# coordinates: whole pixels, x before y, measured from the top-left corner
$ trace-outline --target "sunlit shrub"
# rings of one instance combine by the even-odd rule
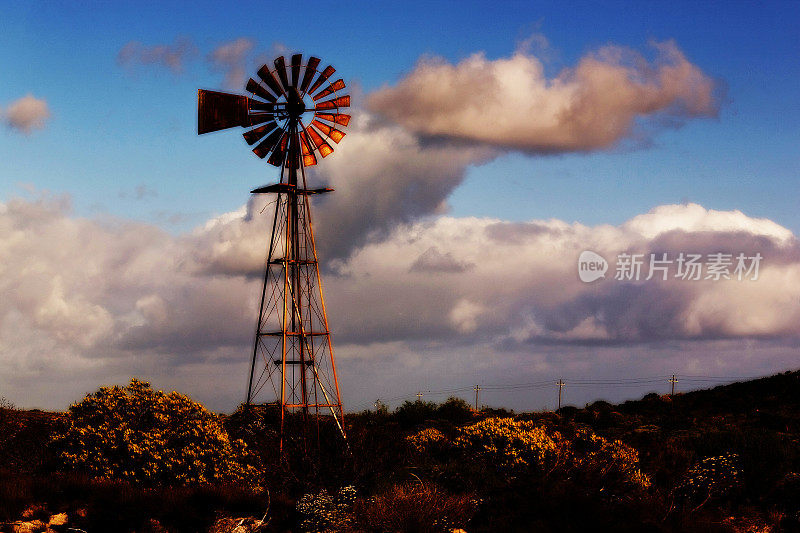
[[[147,382],[132,379],[127,387],[103,387],[69,408],[66,431],[54,438],[53,443],[66,467],[87,473],[93,477],[133,481],[148,484],[195,484],[238,481],[253,477],[255,472],[244,442],[229,439],[218,418],[200,404],[177,392],[166,393],[153,390]]]
[[[434,452],[443,446],[446,441],[446,437],[442,432],[435,428],[427,428],[408,436],[406,440],[412,449],[418,453],[429,453]]]
[[[301,518],[299,526],[301,531],[308,532],[324,532],[345,531],[349,529],[353,520],[353,507],[356,499],[357,491],[353,486],[345,486],[332,495],[324,489],[316,493],[305,494],[296,504],[296,509]]]
[[[436,429],[429,428],[410,435],[406,441],[424,459],[449,457],[455,468],[433,469],[432,472],[458,472],[472,480],[475,486],[493,482],[499,486],[517,479],[532,484],[550,479],[570,480],[582,490],[612,494],[633,490],[643,490],[650,486],[650,478],[640,470],[638,451],[618,440],[610,441],[599,436],[587,428],[579,428],[570,436],[531,421],[521,421],[510,418],[491,418],[457,429],[452,441]],[[440,453],[443,449],[450,453]]]
[[[577,431],[572,443],[574,462],[572,469],[577,479],[584,485],[598,487],[602,490],[610,489],[615,492],[628,489],[647,489],[651,484],[650,478],[639,469],[639,455],[635,449],[619,440],[610,441],[599,436],[587,428],[582,428]]]
[[[527,470],[544,472],[552,468],[563,453],[562,438],[558,432],[550,432],[530,421],[517,421],[511,418],[490,418],[458,430],[458,435],[453,442],[454,448],[468,457],[488,465],[493,465],[499,470],[512,476]]]

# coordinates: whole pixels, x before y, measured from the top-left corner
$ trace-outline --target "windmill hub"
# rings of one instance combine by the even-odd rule
[[[295,119],[300,117],[305,112],[306,108],[305,102],[297,89],[292,87],[288,93],[286,107],[289,117]]]

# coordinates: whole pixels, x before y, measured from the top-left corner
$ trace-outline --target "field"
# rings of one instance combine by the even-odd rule
[[[409,531],[682,531],[733,532],[800,531],[800,372],[788,372],[771,377],[672,396],[651,395],[617,405],[601,402],[549,412],[515,413],[495,408],[474,412],[463,400],[451,399],[442,404],[409,401],[391,413],[385,409],[346,415],[347,445],[342,442],[331,420],[324,419],[304,435],[297,417],[286,422],[297,437],[284,443],[288,459],[282,461],[278,452],[277,413],[264,407],[225,415],[212,413],[183,395],[152,390],[147,383],[135,380],[125,387],[104,387],[62,413],[19,410],[6,401],[0,410],[0,531],[80,531],[93,532],[206,531]]]

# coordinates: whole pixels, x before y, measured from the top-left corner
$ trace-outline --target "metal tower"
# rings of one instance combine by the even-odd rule
[[[287,413],[298,412],[306,424],[310,417],[331,416],[344,437],[343,411],[314,238],[309,196],[333,191],[329,188],[308,189],[304,168],[317,164],[316,152],[325,157],[334,151],[326,138],[338,143],[346,134],[337,128],[348,125],[351,116],[339,112],[340,108],[349,107],[351,97],[338,94],[346,87],[342,79],[320,88],[336,70],[330,66],[319,72],[319,59],[312,56],[304,66],[301,54],[295,54],[288,68],[282,55],[274,61],[274,70],[262,65],[257,74],[264,84],[249,79],[246,88],[252,97],[200,90],[198,97],[198,134],[236,126],[253,128],[243,134],[255,154],[281,169],[279,182],[250,192],[276,194],[271,236],[268,245],[258,318],[249,373],[246,407],[261,402],[280,406],[282,452]],[[305,125],[302,118],[308,113],[313,113],[310,123]]]

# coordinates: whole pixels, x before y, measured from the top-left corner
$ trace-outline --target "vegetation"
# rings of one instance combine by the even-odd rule
[[[152,390],[149,383],[133,379],[127,387],[104,387],[70,407],[63,432],[56,434],[51,444],[66,471],[75,470],[95,478],[135,482],[149,486],[167,484],[188,485],[256,480],[256,469],[251,465],[246,444],[240,440],[231,440],[218,418],[198,403],[176,392],[167,393]]]
[[[444,403],[407,402],[392,412],[385,408],[346,416],[348,443],[345,447],[332,421],[323,418],[309,437],[286,440],[284,449],[296,451],[287,462],[277,455],[277,412],[265,406],[228,415],[215,415],[184,395],[153,390],[147,383],[133,379],[126,387],[103,387],[63,413],[18,410],[6,400],[0,410],[0,531],[13,530],[1,524],[19,520],[50,520],[67,515],[70,527],[89,531],[232,531],[237,524],[246,531],[437,532],[462,528],[468,531],[698,531],[800,531],[800,371],[759,380],[668,397],[654,394],[615,406],[606,402],[552,412],[514,414],[500,409],[474,412],[464,400],[453,398]],[[290,415],[285,424],[298,435],[300,421]]]

